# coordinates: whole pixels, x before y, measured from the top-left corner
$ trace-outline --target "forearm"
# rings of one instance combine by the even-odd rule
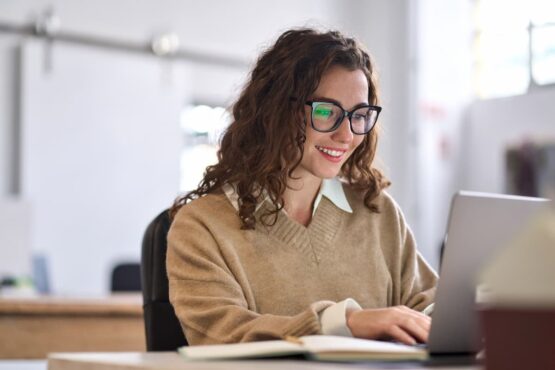
[[[321,333],[321,327],[318,313],[334,303],[327,301],[315,302],[305,310],[293,316],[262,314],[250,310],[240,295],[232,296],[214,295],[210,293],[217,290],[234,291],[227,289],[214,289],[213,283],[184,281],[170,281],[171,300],[189,343],[194,345],[199,344],[231,343],[277,339],[287,336],[301,336]]]

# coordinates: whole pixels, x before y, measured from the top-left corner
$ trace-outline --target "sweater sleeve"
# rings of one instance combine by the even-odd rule
[[[418,311],[422,311],[428,307],[434,301],[437,282],[437,273],[431,268],[417,249],[414,237],[410,229],[405,223],[401,214],[401,239],[403,243],[402,248],[401,273],[401,304]]]
[[[293,316],[287,316],[257,313],[254,309],[255,302],[246,296],[244,289],[227,264],[214,237],[201,221],[181,210],[173,221],[168,237],[167,267],[169,282],[169,293],[171,302],[189,343],[193,345],[199,344],[230,343],[265,340],[280,338],[290,335],[297,336],[322,333],[318,313],[334,303],[329,301],[321,301],[313,303],[303,311]]]
[[[379,201],[381,224],[380,230],[382,241],[383,252],[393,281],[393,291],[391,305],[404,305],[410,308],[421,312],[434,302],[438,278],[436,273],[428,264],[418,250],[414,236],[399,206],[387,192],[382,191]]]

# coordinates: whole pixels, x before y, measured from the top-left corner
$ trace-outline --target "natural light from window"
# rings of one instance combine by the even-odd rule
[[[526,93],[530,88],[535,86],[555,83],[555,0],[517,0],[513,1],[493,0],[477,0],[474,13],[475,33],[473,49],[474,53],[474,87],[477,96],[481,98],[499,97]]]
[[[181,172],[180,190],[184,192],[192,190],[196,188],[201,180],[207,166],[217,163],[217,158],[218,142],[221,135],[230,122],[230,116],[223,107],[212,107],[205,105],[192,105],[184,108],[180,118],[181,126],[184,136],[184,148],[182,152],[180,161],[181,167]]]

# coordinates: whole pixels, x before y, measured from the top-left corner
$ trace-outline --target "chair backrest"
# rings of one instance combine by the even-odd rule
[[[141,284],[140,263],[136,262],[137,263],[121,263],[116,265],[112,271],[111,278],[111,292],[141,292]]]
[[[175,314],[173,307],[169,301],[168,282],[166,268],[167,236],[171,222],[167,209],[160,214],[148,225],[143,239],[142,250],[141,272],[146,342],[148,351],[175,351],[178,347],[188,345],[179,322]]]

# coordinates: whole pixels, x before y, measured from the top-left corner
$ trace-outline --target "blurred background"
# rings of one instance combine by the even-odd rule
[[[309,26],[338,29],[361,40],[373,54],[380,76],[383,133],[379,147],[379,165],[393,182],[390,191],[401,206],[415,234],[422,253],[434,267],[438,266],[439,249],[443,239],[452,195],[460,190],[547,196],[549,184],[555,184],[555,3],[551,0],[391,0],[282,0],[278,2],[243,0],[94,0],[1,0],[0,5],[0,276],[5,282],[59,295],[96,295],[110,292],[110,274],[117,263],[139,263],[141,239],[147,224],[179,194],[195,187],[207,165],[215,162],[218,138],[230,119],[225,111],[237,96],[258,54],[290,27]]]

